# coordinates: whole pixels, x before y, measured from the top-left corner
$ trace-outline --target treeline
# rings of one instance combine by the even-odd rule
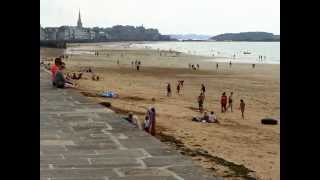
[[[280,41],[280,35],[275,35],[271,33],[263,32],[243,32],[239,33],[227,33],[215,36],[209,39],[212,39],[210,40],[223,41]]]
[[[110,28],[103,28],[95,27],[92,29],[95,33],[96,37],[95,36],[95,40],[100,41],[166,41],[175,40],[170,38],[170,36],[166,35],[161,35],[157,29],[155,29],[151,28],[147,29],[142,26],[137,27],[133,26],[126,25],[126,26],[121,25],[117,25]]]

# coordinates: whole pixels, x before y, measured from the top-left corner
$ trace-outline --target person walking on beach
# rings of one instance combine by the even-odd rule
[[[168,97],[172,95],[171,89],[171,85],[172,84],[168,83],[167,88],[167,95]]]
[[[240,102],[240,108],[239,109],[241,110],[242,116],[243,121],[244,119],[244,114],[245,108],[245,104],[243,99],[241,99]]]
[[[201,92],[205,93],[206,89],[207,88],[203,85],[205,84],[201,84]]]
[[[198,63],[197,65],[197,69],[201,68],[200,67]]]
[[[255,64],[252,64],[252,68],[254,69],[255,68]]]
[[[219,66],[217,62],[216,65],[216,71],[218,71]]]
[[[198,100],[199,110],[202,114],[203,111],[203,105],[205,98],[205,96],[203,92],[202,91],[198,97]]]
[[[227,97],[225,92],[224,91],[221,97],[221,112],[224,113],[225,113],[227,108],[226,109],[227,103]]]
[[[233,92],[231,92],[229,97],[228,100],[228,110],[230,107],[231,111],[232,113],[233,111],[232,105],[233,101],[233,99],[232,95],[233,97]]]
[[[134,61],[131,61],[131,66],[133,70],[134,67]]]
[[[120,63],[118,59],[117,61],[117,65],[121,64]]]
[[[229,63],[229,68],[233,67],[232,66],[231,60]]]
[[[180,91],[181,87],[179,86],[181,86],[179,82],[177,85],[177,94],[180,95]]]
[[[179,80],[179,82],[181,86],[181,88],[183,88],[184,82],[184,80]]]

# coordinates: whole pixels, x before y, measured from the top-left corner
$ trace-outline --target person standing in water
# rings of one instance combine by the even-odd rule
[[[240,109],[242,114],[242,118],[244,121],[244,114],[245,108],[245,104],[243,99],[241,99],[240,102]]]

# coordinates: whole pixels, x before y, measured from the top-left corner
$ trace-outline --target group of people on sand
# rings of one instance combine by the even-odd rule
[[[222,113],[226,113],[228,109],[230,109],[232,113],[233,111],[233,92],[230,93],[229,97],[226,96],[226,92],[222,92],[224,93],[222,94],[220,102],[221,102],[221,111]],[[240,104],[239,108],[241,112],[242,116],[242,119],[244,119],[245,104],[243,99],[241,99],[240,102]]]
[[[131,65],[133,69],[135,67],[137,71],[140,71],[141,61],[135,60],[136,61],[131,61]]]
[[[52,78],[51,76],[52,84],[53,86],[59,88],[75,88],[76,86],[76,84],[70,81],[69,77],[66,78],[64,74],[64,69],[65,71],[66,66],[64,62],[63,63],[60,57],[58,58],[56,58],[53,65],[52,65],[50,69],[51,70]]]
[[[188,66],[189,64],[189,69],[196,70],[200,69],[200,65],[199,64],[193,65],[195,64],[190,64],[189,62]]]
[[[261,61],[266,60],[266,56],[259,55],[259,61]]]
[[[99,56],[99,51],[95,51],[95,55],[94,53],[95,56]]]
[[[147,109],[147,112],[146,112],[144,121],[141,124],[139,121],[138,117],[132,114],[134,113],[130,112],[129,111],[128,117],[125,118],[128,122],[136,126],[136,127],[145,131],[153,136],[157,135],[156,134],[156,112],[155,107],[151,107]]]
[[[182,90],[184,82],[184,80],[178,80],[176,88],[176,91],[178,95],[181,95],[180,92]],[[167,83],[167,95],[168,97],[172,96],[171,84],[169,83]]]

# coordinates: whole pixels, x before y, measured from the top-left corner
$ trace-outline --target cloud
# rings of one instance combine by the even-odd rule
[[[165,34],[170,33],[188,33],[217,34],[227,32],[254,31],[268,31],[279,35],[280,29],[280,0],[223,0],[219,1],[211,0],[40,0],[40,22],[44,26],[76,25],[78,10],[81,9],[82,17],[84,26],[91,27],[95,26],[108,27],[118,24],[127,25],[139,25],[143,24],[147,27],[158,28],[160,32]]]

